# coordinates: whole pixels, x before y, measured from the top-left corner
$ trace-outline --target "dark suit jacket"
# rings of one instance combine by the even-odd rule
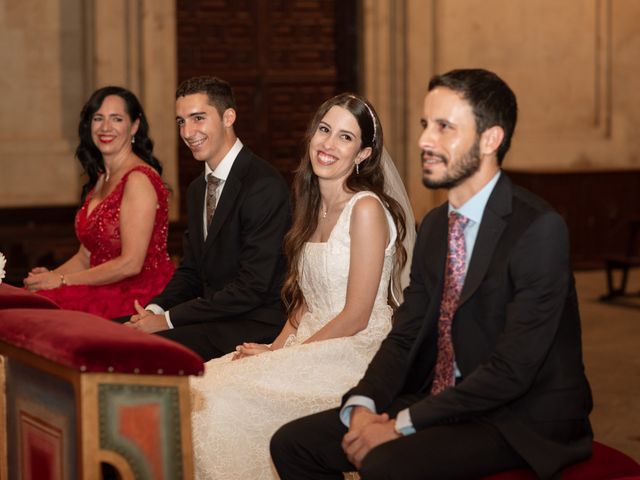
[[[203,233],[203,213],[206,184],[204,174],[193,181],[187,190],[188,226],[183,242],[183,260],[163,292],[150,301],[170,311],[171,322],[176,328],[188,324],[228,320],[237,317],[254,320],[270,325],[283,325],[285,316],[279,296],[286,268],[282,248],[284,235],[290,227],[291,216],[289,190],[283,178],[271,165],[254,155],[247,147],[243,147],[236,158],[226,181],[205,241]]]
[[[527,461],[540,477],[547,478],[563,466],[589,456],[592,436],[588,416],[592,406],[591,396],[582,361],[580,322],[573,277],[570,266],[568,233],[564,220],[544,202],[532,194],[514,185],[503,173],[486,206],[452,327],[452,333],[457,365],[463,377],[457,385],[436,396],[429,395],[437,353],[437,329],[447,247],[448,204],[444,204],[428,214],[422,223],[415,246],[409,287],[405,291],[403,304],[396,312],[393,329],[373,360],[361,382],[345,396],[364,395],[374,399],[378,411],[384,411],[396,397],[405,393],[424,393],[424,397],[410,407],[410,416],[417,431],[433,425],[476,419],[494,424],[510,445]]]

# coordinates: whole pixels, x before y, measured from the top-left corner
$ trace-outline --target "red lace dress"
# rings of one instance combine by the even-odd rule
[[[121,252],[120,221],[120,206],[126,182],[130,173],[137,171],[144,173],[148,177],[156,191],[158,203],[153,231],[142,270],[139,274],[111,284],[95,286],[84,285],[64,286],[55,289],[38,291],[37,293],[53,300],[64,309],[85,311],[108,318],[112,318],[135,313],[133,305],[136,299],[144,306],[156,295],[161,292],[173,274],[174,268],[167,252],[168,216],[168,192],[157,173],[151,167],[139,166],[128,171],[113,191],[87,215],[87,209],[94,191],[88,194],[84,203],[76,215],[75,224],[76,235],[82,244],[90,253],[90,266],[94,267],[119,256]]]

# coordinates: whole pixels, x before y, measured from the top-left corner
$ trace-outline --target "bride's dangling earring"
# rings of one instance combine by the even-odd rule
[[[356,171],[356,175],[359,175],[359,163],[357,162],[355,162]]]

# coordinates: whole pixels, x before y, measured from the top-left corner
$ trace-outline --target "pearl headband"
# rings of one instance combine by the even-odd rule
[[[377,134],[377,127],[375,117],[373,112],[371,108],[366,101],[357,97],[353,96],[350,97],[352,98],[361,102],[362,102],[368,111],[372,120],[373,126],[373,131],[372,144],[375,142]]]

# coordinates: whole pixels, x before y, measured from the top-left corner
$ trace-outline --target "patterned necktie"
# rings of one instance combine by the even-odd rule
[[[456,311],[465,276],[465,246],[464,231],[469,219],[455,212],[451,212],[449,216],[448,235],[448,252],[445,270],[444,288],[440,308],[440,314],[438,324],[438,348],[434,379],[430,394],[435,395],[455,384],[454,359],[454,353],[451,333],[452,321]]]
[[[209,227],[216,208],[216,194],[217,188],[221,181],[221,180],[213,175],[213,173],[209,173],[207,176],[207,193],[206,200],[207,230]]]

